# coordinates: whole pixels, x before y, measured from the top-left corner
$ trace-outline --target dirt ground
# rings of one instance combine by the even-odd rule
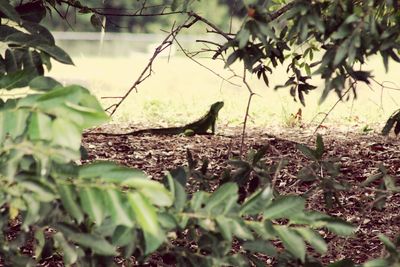
[[[358,263],[383,255],[382,245],[376,234],[382,233],[393,239],[400,231],[400,194],[390,196],[382,210],[373,209],[371,205],[374,192],[360,189],[359,184],[371,174],[376,172],[378,163],[383,163],[398,183],[400,182],[400,139],[393,137],[384,137],[376,133],[363,134],[355,132],[348,128],[344,130],[333,126],[321,128],[320,132],[324,139],[327,157],[337,157],[341,164],[341,174],[339,180],[348,182],[352,187],[351,191],[339,193],[340,204],[329,209],[325,207],[321,192],[313,194],[308,200],[308,208],[324,212],[330,215],[340,217],[358,227],[355,236],[343,238],[324,233],[324,238],[329,244],[328,253],[320,258],[325,264],[344,258],[349,258]],[[237,128],[223,129],[223,134],[218,134],[214,136],[157,136],[153,135],[133,136],[114,136],[85,134],[83,141],[89,155],[89,161],[96,160],[112,160],[131,167],[139,168],[147,173],[152,178],[158,180],[162,178],[164,171],[187,165],[186,152],[188,148],[196,159],[208,158],[209,162],[209,172],[219,179],[228,159],[239,156],[241,129]],[[283,157],[289,160],[289,164],[279,175],[276,185],[281,194],[300,194],[306,192],[312,184],[299,183],[295,177],[298,170],[307,163],[307,159],[296,149],[296,142],[312,145],[315,139],[312,135],[314,129],[290,128],[288,129],[269,129],[268,134],[265,129],[251,129],[247,131],[244,150],[257,149],[264,145],[269,145],[267,157],[267,163],[272,163]],[[138,128],[120,129],[112,126],[92,130],[99,131],[113,132],[117,129],[122,132]]]

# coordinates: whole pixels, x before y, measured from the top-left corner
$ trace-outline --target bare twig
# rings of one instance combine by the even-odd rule
[[[187,53],[187,52],[177,40],[174,36],[174,40],[175,42],[179,47],[186,57],[187,57],[194,62],[200,66],[204,68],[215,75],[216,76],[220,78],[224,81],[229,83],[230,84],[234,86],[240,87],[240,85],[234,83],[225,78],[218,73],[198,61],[192,56]]]
[[[184,14],[188,12],[181,11],[164,11],[170,6],[164,5],[145,6],[145,3],[138,9],[132,12],[126,12],[126,9],[117,9],[103,8],[84,6],[77,1],[65,0],[60,0],[60,3],[63,3],[69,6],[74,7],[78,9],[82,9],[83,8],[93,13],[104,16],[125,17],[145,17],[162,16],[169,15]],[[156,8],[162,8],[161,11],[149,13],[145,13],[144,14],[145,10],[153,9]]]
[[[137,86],[141,83],[146,79],[151,76],[152,72],[152,66],[155,59],[160,53],[171,45],[175,39],[176,35],[184,28],[190,28],[194,24],[199,21],[201,21],[209,26],[216,32],[225,37],[226,39],[231,40],[232,38],[228,34],[224,32],[215,25],[206,19],[199,15],[193,12],[188,12],[189,16],[182,24],[177,27],[173,27],[169,34],[166,36],[162,42],[155,50],[147,65],[137,79],[124,95],[120,97],[120,101],[112,105],[105,110],[107,111],[111,111],[109,115],[113,115],[119,107],[125,100],[133,90],[137,90]],[[218,74],[214,72],[218,77],[222,78],[227,81],[234,85],[236,85],[229,81]],[[182,50],[185,54],[186,51],[183,48]],[[204,64],[203,67],[208,68],[204,66]]]
[[[246,77],[246,70],[244,67],[243,78],[242,80],[244,85],[245,85],[249,92],[249,96],[248,100],[245,114],[243,123],[243,127],[241,140],[240,151],[239,156],[240,154],[240,158],[242,157],[244,145],[245,136],[247,123],[252,98],[255,94],[247,82]]]
[[[172,29],[170,33],[166,36],[162,42],[155,50],[147,65],[143,70],[137,79],[133,84],[120,99],[120,101],[107,108],[106,111],[111,110],[110,115],[113,115],[119,107],[125,100],[133,90],[137,90],[137,86],[149,77],[150,77],[153,71],[152,70],[153,63],[156,58],[160,53],[171,45],[173,41],[175,35],[179,33],[183,28],[189,28],[199,20],[195,18],[188,17],[182,24],[177,27]]]
[[[197,19],[198,20],[203,22],[209,26],[214,30],[214,32],[219,34],[228,40],[228,41],[233,39],[230,35],[223,31],[217,26],[203,17],[194,12],[189,12],[189,15]]]
[[[318,124],[313,133],[310,137],[308,141],[310,141],[313,136],[315,135],[318,130],[322,125],[330,114],[335,108],[342,100],[342,98],[348,94],[354,87],[354,86],[357,82],[358,81],[353,81],[351,85],[349,87],[344,93],[341,98],[340,98],[335,102],[327,113],[325,113],[325,115],[319,124]]]

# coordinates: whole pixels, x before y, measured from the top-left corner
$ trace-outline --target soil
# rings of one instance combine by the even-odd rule
[[[324,127],[318,130],[323,135],[326,151],[326,157],[337,157],[341,164],[341,173],[338,180],[351,184],[351,190],[340,192],[338,196],[339,203],[328,209],[324,203],[322,192],[314,192],[307,202],[307,209],[320,211],[344,219],[358,227],[355,235],[345,238],[336,236],[324,231],[320,232],[329,245],[328,253],[319,258],[325,264],[348,257],[358,264],[384,255],[383,246],[376,234],[383,233],[392,239],[400,233],[400,194],[391,195],[382,209],[377,209],[372,206],[374,191],[360,188],[360,183],[370,175],[377,172],[379,163],[383,164],[398,184],[400,183],[400,138],[384,137],[376,133],[363,134],[348,128],[343,130],[333,127]],[[240,155],[241,128],[225,128],[223,134],[200,136],[157,136],[153,135],[133,136],[115,136],[88,133],[84,134],[83,143],[88,153],[89,158],[81,163],[97,160],[110,160],[145,171],[152,179],[161,180],[165,171],[187,165],[187,149],[191,152],[194,158],[200,161],[205,158],[209,160],[209,173],[216,178],[210,184],[210,190],[214,190],[219,183],[222,171],[227,165],[227,160]],[[314,128],[304,128],[268,129],[268,134],[258,129],[247,130],[243,151],[244,156],[250,149],[258,149],[268,144],[268,150],[266,160],[267,164],[275,163],[282,158],[289,159],[289,164],[279,173],[275,185],[280,194],[300,194],[305,192],[313,185],[299,182],[295,175],[308,161],[296,148],[297,142],[313,146],[315,141]],[[168,266],[160,255],[155,254],[146,266]],[[63,266],[61,257],[53,257],[42,262],[41,266]],[[93,129],[92,132],[113,132],[114,126],[109,126],[101,129]],[[196,191],[195,182],[194,187],[187,190]],[[122,129],[121,132],[131,131],[131,129]]]
[[[345,258],[351,259],[358,264],[383,255],[384,251],[377,234],[382,233],[393,239],[400,233],[400,194],[391,195],[382,209],[377,209],[372,206],[374,194],[373,190],[366,190],[360,187],[360,183],[370,175],[379,171],[377,167],[380,162],[387,168],[388,172],[399,185],[400,179],[400,139],[393,137],[384,137],[377,133],[369,133],[365,134],[356,131],[350,127],[337,128],[331,126],[318,129],[324,138],[326,157],[337,157],[341,164],[339,181],[347,182],[352,190],[340,192],[338,196],[339,203],[330,208],[325,206],[322,192],[314,192],[307,202],[307,207],[312,210],[316,210],[344,219],[358,227],[355,235],[347,238],[339,237],[325,232],[321,232],[325,240],[329,242],[329,248],[328,253],[319,259],[326,264]],[[240,156],[241,128],[226,128],[222,134],[203,136],[158,136],[152,135],[134,136],[115,136],[86,134],[84,138],[84,146],[88,151],[89,157],[88,161],[99,160],[112,160],[127,166],[142,169],[152,178],[158,180],[162,179],[164,171],[187,165],[187,150],[190,150],[194,157],[200,161],[206,157],[209,161],[209,171],[217,180],[212,182],[211,191],[217,185],[223,169],[227,166],[226,161],[231,158]],[[243,151],[244,156],[250,149],[257,149],[268,144],[267,163],[275,163],[281,158],[289,159],[289,163],[279,175],[276,182],[276,187],[281,194],[300,194],[306,192],[313,184],[299,183],[295,175],[308,161],[296,148],[296,143],[303,143],[314,147],[315,137],[312,126],[307,128],[270,129],[268,134],[258,129],[247,130]],[[111,127],[92,131],[113,131]],[[121,132],[129,131],[133,129],[126,129]]]

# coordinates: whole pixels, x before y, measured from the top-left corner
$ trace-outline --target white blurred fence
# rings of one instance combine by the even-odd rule
[[[141,53],[152,54],[157,46],[163,41],[167,34],[153,34],[131,33],[107,33],[102,37],[100,32],[52,32],[57,44],[72,55],[81,54],[88,56],[122,56],[133,55],[136,53]],[[203,35],[186,35],[182,34],[177,36],[177,39],[182,46],[186,49],[192,50],[197,49],[201,49],[202,45],[195,40],[206,40],[214,42],[222,42],[223,40],[211,34]],[[179,52],[176,45],[172,45],[171,49],[168,49],[162,54],[167,55],[173,55],[177,52]]]

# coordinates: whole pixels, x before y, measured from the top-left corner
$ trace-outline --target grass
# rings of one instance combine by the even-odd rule
[[[216,101],[223,100],[225,105],[220,114],[220,124],[225,125],[236,126],[242,123],[248,97],[247,89],[241,84],[241,80],[237,78],[230,80],[240,86],[235,86],[223,81],[211,72],[182,56],[177,56],[169,58],[165,57],[157,59],[153,67],[154,74],[138,86],[138,91],[131,94],[113,117],[113,123],[136,123],[154,126],[163,126],[187,123],[198,118]],[[66,83],[77,83],[89,88],[98,97],[121,96],[130,88],[148,62],[150,55],[138,53],[132,54],[122,57],[85,57],[81,55],[73,57],[76,66],[67,66],[60,64],[54,64],[51,75]],[[279,67],[270,78],[270,89],[254,77],[249,76],[249,83],[257,95],[253,98],[249,121],[250,126],[264,127],[272,125],[287,126],[293,126],[291,114],[295,114],[301,107],[303,122],[307,123],[311,122],[318,123],[337,100],[337,96],[333,92],[321,106],[317,104],[323,88],[322,80],[315,79],[313,83],[319,87],[307,96],[306,101],[307,106],[303,108],[299,102],[294,102],[287,89],[273,90],[274,85],[285,83],[287,76],[285,69]],[[373,84],[373,90],[359,82],[358,89],[358,99],[354,101],[344,101],[338,104],[328,118],[327,123],[359,125],[360,130],[366,126],[384,122],[393,111],[399,107],[400,91],[390,90],[382,91],[378,85]],[[376,80],[398,82],[396,75],[399,69],[393,62],[390,66],[390,72],[386,74],[379,58],[374,58],[364,69],[373,71]],[[231,76],[230,72],[223,68],[222,62],[205,59],[199,59],[201,63],[207,66],[222,76],[227,78]],[[117,99],[101,99],[102,106],[107,107]],[[240,71],[240,63],[233,67]]]

